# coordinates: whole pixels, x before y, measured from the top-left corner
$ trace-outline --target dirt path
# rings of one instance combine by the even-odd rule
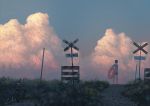
[[[106,89],[102,92],[103,100],[102,98],[103,106],[138,106],[133,102],[131,101],[127,98],[121,95],[121,93],[124,89],[124,86],[122,85],[110,85],[110,87]]]

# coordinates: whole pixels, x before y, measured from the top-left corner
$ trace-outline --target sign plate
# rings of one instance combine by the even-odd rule
[[[78,53],[73,53],[75,54],[66,54],[66,57],[78,57]]]
[[[67,77],[63,76],[62,79],[63,80],[79,80],[79,77]]]
[[[73,70],[71,69],[75,70],[79,70],[79,66],[62,66],[61,69],[64,70]]]
[[[150,68],[145,68],[144,73],[144,80],[150,80]]]
[[[147,58],[143,56],[134,56],[134,59],[137,60],[145,60]]]
[[[78,72],[62,72],[62,75],[78,75],[80,73]]]
[[[145,77],[149,77],[150,79],[150,68],[146,68],[144,71],[144,75]]]

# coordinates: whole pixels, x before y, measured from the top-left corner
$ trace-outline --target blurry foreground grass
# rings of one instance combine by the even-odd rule
[[[102,91],[110,85],[106,82],[102,81],[90,81],[80,82],[80,84],[76,84],[74,87],[70,84],[66,84],[62,83],[61,82],[56,80],[52,81],[42,81],[41,84],[39,80],[27,80],[29,79],[18,80],[7,78],[1,78],[0,81],[0,106],[5,106],[5,105],[14,103],[19,102],[28,101],[32,102],[36,106],[97,106],[97,105],[101,106],[101,98],[100,92]]]
[[[123,95],[127,96],[128,97],[132,100],[138,103],[139,106],[150,106],[150,81],[145,82],[141,80],[140,81],[139,80],[131,82],[126,85],[126,89],[123,93]]]

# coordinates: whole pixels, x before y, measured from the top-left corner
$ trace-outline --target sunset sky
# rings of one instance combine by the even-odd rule
[[[44,74],[46,79],[59,79],[60,75],[60,66],[65,64],[67,60],[64,58],[64,54],[63,49],[66,45],[62,43],[62,39],[73,40],[79,38],[77,45],[80,49],[80,55],[81,75],[81,79],[98,79],[107,80],[107,73],[110,67],[113,63],[114,59],[118,59],[119,61],[120,78],[121,82],[125,82],[134,79],[135,63],[136,63],[133,59],[132,51],[137,48],[132,47],[132,40],[139,42],[150,42],[150,0],[82,0],[0,0],[0,68],[0,76],[8,76],[18,78],[22,77],[33,78],[38,78],[41,65],[41,58],[42,48],[45,47],[46,49],[45,62],[44,66],[45,74]],[[147,59],[143,63],[142,67],[150,67],[150,56],[146,55]],[[145,49],[149,51],[149,47]]]

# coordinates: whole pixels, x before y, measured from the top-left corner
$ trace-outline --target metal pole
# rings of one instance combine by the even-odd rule
[[[72,78],[72,82],[73,86],[72,86],[74,90],[74,74],[73,65],[74,67],[73,58],[73,50],[71,45],[71,55],[72,67],[72,75],[73,73]],[[72,106],[75,106],[74,100],[75,98],[74,99],[74,94],[72,95],[73,97]]]
[[[135,81],[136,81],[137,69],[137,63],[136,65],[135,76]]]
[[[72,74],[74,74],[73,65],[74,67],[73,58],[73,50],[71,45],[71,56],[72,68]],[[74,86],[74,75],[72,75],[72,82]]]
[[[140,49],[140,53],[139,66],[139,80],[141,80],[140,72],[141,70],[141,51]]]
[[[41,70],[40,81],[42,80],[43,69],[44,59],[45,48],[43,48],[43,51],[42,62]]]

